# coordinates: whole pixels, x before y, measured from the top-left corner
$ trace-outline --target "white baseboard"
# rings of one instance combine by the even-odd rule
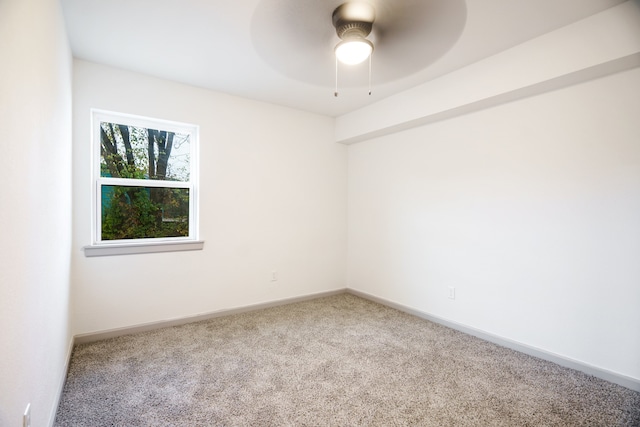
[[[64,387],[68,373],[71,358],[75,342],[72,336],[68,344],[66,357],[61,376],[59,380],[55,401],[49,417],[49,427],[54,427],[55,419],[62,395]]]
[[[442,325],[496,344],[545,360],[549,361],[568,368],[574,369],[607,381],[617,384],[635,391],[640,391],[640,380],[581,362],[515,341],[496,335],[465,325],[423,312],[419,310],[360,291],[352,289],[347,289],[347,292],[360,297]]]
[[[269,308],[323,297],[345,293],[347,289],[343,288],[330,291],[326,291],[288,298],[227,309],[223,309],[201,314],[171,319],[152,322],[131,326],[100,331],[75,335],[75,344],[82,344],[130,334],[143,332],[168,327],[181,325],[214,318]]]
[[[76,335],[69,348],[67,364],[65,368],[66,374],[71,354],[73,345],[87,343],[120,336],[190,323],[213,318],[248,312],[339,294],[346,292],[360,297],[451,328],[499,345],[566,367],[577,370],[596,377],[622,386],[640,392],[640,380],[594,366],[503,337],[452,321],[379,297],[360,291],[348,288],[344,288],[266,302],[190,316],[141,324],[132,326]],[[64,377],[60,389],[60,397],[64,383]]]

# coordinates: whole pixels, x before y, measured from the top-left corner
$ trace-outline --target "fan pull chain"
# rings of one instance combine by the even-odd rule
[[[338,97],[338,60],[336,55],[335,60],[335,86],[334,97]]]
[[[371,95],[372,93],[371,85],[372,79],[372,59],[373,51],[369,56],[369,89],[368,94]]]
[[[370,55],[369,58],[369,73],[368,78],[369,76],[368,83],[368,94],[372,96],[372,55]],[[337,56],[335,59],[335,82],[334,97],[338,97],[339,93],[338,86],[338,66],[339,68]]]

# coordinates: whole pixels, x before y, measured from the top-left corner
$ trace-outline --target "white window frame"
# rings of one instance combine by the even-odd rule
[[[199,240],[198,214],[199,208],[198,197],[199,129],[197,125],[176,122],[103,110],[91,109],[92,175],[92,244],[84,247],[85,256],[98,256],[194,250],[202,250],[204,242]],[[133,179],[106,177],[100,176],[100,126],[102,122],[116,123],[126,125],[172,132],[189,135],[190,163],[189,182],[155,180],[149,179]],[[184,188],[189,190],[189,235],[184,237],[149,238],[112,240],[102,240],[102,189],[103,185],[142,187],[177,188]]]

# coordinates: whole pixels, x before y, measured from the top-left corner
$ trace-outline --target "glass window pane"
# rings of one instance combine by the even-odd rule
[[[105,122],[100,122],[100,176],[107,177],[166,180],[188,182],[190,178],[190,135],[162,130]]]
[[[146,187],[118,186],[105,185],[101,187],[101,205],[102,217],[101,240],[178,237],[187,237],[189,233],[189,189],[181,188]]]

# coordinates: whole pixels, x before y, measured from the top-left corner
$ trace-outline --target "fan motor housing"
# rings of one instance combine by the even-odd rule
[[[363,22],[348,22],[336,28],[336,32],[339,38],[344,40],[351,38],[365,38],[371,32],[372,28],[372,24]]]
[[[361,2],[350,2],[342,5],[335,9],[332,15],[332,21],[339,39],[360,38],[364,38],[368,36],[372,29],[373,23],[375,19],[375,12],[372,6],[367,3]]]

